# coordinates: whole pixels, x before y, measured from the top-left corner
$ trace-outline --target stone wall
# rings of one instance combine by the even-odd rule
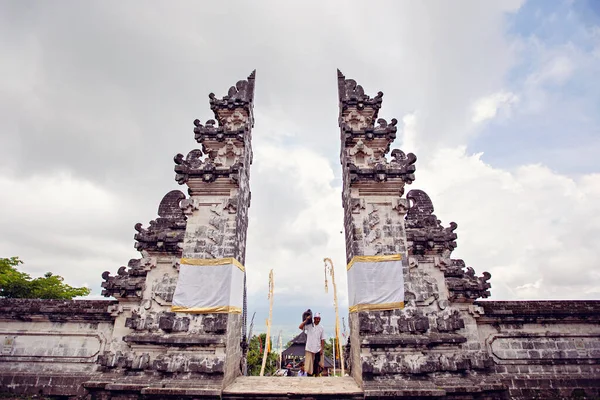
[[[171,307],[181,265],[188,260],[234,258],[243,264],[245,258],[245,242],[250,198],[249,183],[249,167],[252,160],[251,137],[253,114],[254,73],[245,81],[240,81],[221,99],[210,93],[210,105],[217,121],[210,119],[204,124],[194,120],[194,137],[203,148],[189,151],[187,155],[177,154],[174,159],[177,183],[188,186],[189,198],[179,191],[168,192],[159,206],[159,218],[150,222],[148,229],[136,224],[136,248],[142,252],[142,259],[130,261],[129,268],[120,269],[114,278],[105,272],[104,294],[118,297],[119,303],[113,339],[109,348],[100,358],[101,373],[97,379],[84,384],[94,398],[108,398],[130,395],[219,397],[222,389],[240,375],[244,347],[245,313],[219,313],[208,311],[172,312]],[[199,290],[214,290],[210,282],[204,282],[205,286]]]
[[[491,372],[499,377],[509,390],[510,398],[600,398],[600,301],[488,301],[475,303],[478,308],[477,322],[479,337],[494,362]]]
[[[2,391],[18,394],[68,395],[82,394],[85,392],[82,383],[90,379],[96,373],[98,360],[111,341],[115,316],[112,312],[116,306],[115,301],[71,301],[16,299],[0,299],[0,338],[2,345],[0,356],[0,383]]]

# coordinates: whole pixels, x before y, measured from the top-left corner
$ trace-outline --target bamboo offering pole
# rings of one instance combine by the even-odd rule
[[[261,369],[260,372],[260,377],[264,376],[264,372],[268,353],[270,350],[270,333],[272,317],[273,303],[273,291],[274,287],[273,276],[273,271],[271,268],[269,275],[269,288],[268,297],[270,301],[269,306],[269,318],[266,320],[267,330],[265,343],[263,356]]]
[[[342,349],[342,344],[340,340],[340,330],[339,317],[337,297],[337,290],[335,281],[334,266],[332,260],[329,258],[324,258],[325,270],[325,291],[328,292],[327,281],[327,272],[329,272],[331,277],[333,287],[334,301],[335,312],[336,316],[335,327],[335,339],[337,343],[338,347],[338,354],[340,358],[341,370],[342,378],[345,374],[344,357]],[[331,265],[328,268],[327,262]],[[334,362],[335,364],[335,357]]]

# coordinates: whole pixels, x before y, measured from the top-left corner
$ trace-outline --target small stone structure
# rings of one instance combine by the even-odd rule
[[[215,120],[194,121],[195,138],[202,147],[175,157],[176,182],[187,185],[189,197],[179,191],[168,192],[159,204],[158,217],[146,226],[136,224],[135,246],[142,256],[119,268],[116,274],[103,273],[103,294],[117,300],[95,301],[84,300],[62,301],[0,299],[0,392],[18,395],[35,395],[93,399],[308,398],[402,398],[419,399],[596,398],[600,396],[600,301],[477,301],[490,295],[490,273],[477,274],[461,260],[450,257],[456,245],[456,223],[444,225],[436,217],[431,199],[421,190],[404,191],[414,180],[416,156],[390,147],[397,134],[396,121],[377,118],[384,94],[369,97],[357,83],[338,73],[344,218],[348,262],[366,257],[398,257],[404,283],[402,305],[351,308],[350,320],[351,337],[347,359],[351,377],[330,383],[307,379],[291,380],[282,385],[274,378],[241,378],[245,345],[245,281],[242,310],[228,309],[221,312],[171,312],[180,269],[187,260],[236,259],[243,267],[250,200],[249,167],[252,162],[251,133],[253,122],[254,73],[230,89],[226,97],[209,96]]]

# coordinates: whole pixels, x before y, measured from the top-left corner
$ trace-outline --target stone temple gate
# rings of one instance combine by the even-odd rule
[[[451,258],[457,239],[455,222],[445,225],[436,217],[431,199],[422,189],[405,192],[405,185],[414,182],[416,156],[398,149],[390,150],[397,133],[397,121],[378,118],[383,95],[367,96],[361,86],[338,71],[339,110],[344,218],[350,305],[351,339],[346,347],[349,378],[259,378],[242,376],[246,339],[245,249],[250,201],[249,173],[252,160],[254,73],[231,88],[225,97],[208,96],[215,119],[194,122],[194,135],[201,148],[174,157],[177,183],[188,186],[187,194],[172,190],[159,202],[158,217],[146,226],[135,224],[135,246],[142,256],[119,268],[115,275],[103,273],[103,295],[117,299],[102,301],[55,301],[0,298],[0,333],[3,348],[0,357],[0,392],[16,395],[35,395],[93,399],[320,398],[338,399],[387,398],[425,399],[600,398],[600,301],[477,301],[490,295],[490,273],[477,274],[461,260]]]

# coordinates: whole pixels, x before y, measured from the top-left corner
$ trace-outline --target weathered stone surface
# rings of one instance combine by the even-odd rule
[[[104,281],[101,285],[104,289],[101,294],[106,297],[125,298],[141,298],[143,294],[143,290],[145,286],[147,272],[154,266],[152,259],[131,259],[128,264],[128,267],[123,266],[118,269],[116,276],[110,276],[109,271],[105,271],[102,275]]]
[[[145,251],[167,253],[177,255],[181,254],[182,244],[186,223],[186,219],[180,207],[181,201],[185,199],[185,195],[181,191],[173,190],[165,195],[159,206],[158,212],[159,218],[150,222],[149,229],[144,229],[140,223],[136,224],[135,228],[138,232],[134,237],[136,241],[135,248],[141,252]]]
[[[457,235],[453,232],[457,227],[457,223],[451,222],[450,227],[444,228],[441,223],[433,213],[434,211],[433,205],[428,195],[423,190],[412,190],[406,195],[411,204],[406,215],[406,228],[407,240],[409,243],[409,250],[411,254],[424,254],[430,252],[435,252],[441,254],[445,251],[452,251],[456,246]]]
[[[278,399],[282,398],[323,399],[362,399],[363,395],[362,391],[353,379],[349,377],[340,378],[326,377],[315,378],[287,377],[283,378],[279,377],[252,377],[240,377],[235,380],[233,384],[226,388],[223,393],[223,399]]]
[[[600,323],[600,301],[592,300],[568,300],[564,301],[554,300],[544,300],[540,301],[479,301],[474,304],[481,308],[480,316],[477,321],[480,323],[503,323],[507,324],[516,323],[530,323],[541,324],[553,322],[563,322],[567,323],[574,322],[595,324]]]
[[[352,79],[347,79],[338,68],[337,74],[338,80],[338,91],[340,103],[340,113],[343,113],[344,110],[351,107],[355,107],[360,110],[364,109],[366,107],[372,109],[375,113],[375,118],[377,115],[376,113],[381,106],[383,94],[383,92],[379,92],[374,98],[372,98],[365,94],[362,86],[358,85],[356,81]]]
[[[56,300],[34,299],[12,299],[0,298],[0,321],[10,321],[14,320],[29,321],[36,321],[45,320],[53,322],[71,322],[88,321],[92,322],[107,321],[111,322],[116,318],[112,314],[110,308],[118,303],[116,301],[96,300]]]
[[[487,282],[491,279],[491,274],[485,271],[481,277],[477,277],[473,268],[465,266],[464,260],[455,259],[451,259],[451,265],[447,266],[440,264],[440,268],[444,273],[445,279],[449,292],[449,300],[457,302],[470,302],[479,298],[486,298],[490,296],[491,283]]]
[[[216,345],[225,344],[225,340],[222,336],[212,335],[195,335],[191,334],[187,335],[145,334],[131,334],[122,338],[126,342],[141,344],[149,344],[164,345],[179,346],[202,345]]]

